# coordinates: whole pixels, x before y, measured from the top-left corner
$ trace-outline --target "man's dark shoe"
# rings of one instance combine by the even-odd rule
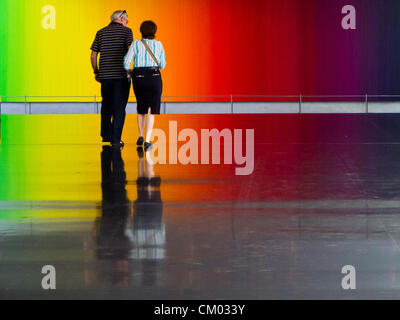
[[[142,146],[143,145],[144,139],[142,136],[140,136],[137,141],[137,145],[140,146]]]
[[[110,143],[111,142],[111,138],[103,138],[102,141],[104,143]]]
[[[124,143],[125,142],[121,141],[118,143],[111,143],[111,146],[114,148],[122,148],[124,147]]]

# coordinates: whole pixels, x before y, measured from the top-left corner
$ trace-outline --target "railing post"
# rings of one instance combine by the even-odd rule
[[[302,94],[300,94],[299,97],[299,114],[303,113],[302,112]]]
[[[233,96],[231,93],[230,97],[231,109],[231,114],[235,113],[234,112],[233,107]]]
[[[26,106],[27,102],[27,98],[28,97],[24,96],[24,104],[25,114],[27,114],[27,104]]]
[[[366,94],[365,97],[365,103],[366,109],[366,113],[369,113],[368,98],[368,94]]]
[[[97,115],[98,114],[97,99],[96,95],[94,95],[94,111]]]
[[[31,106],[31,102],[28,101],[29,96],[26,96],[25,99],[25,103],[27,106],[29,116],[30,115],[32,114]]]
[[[165,96],[163,94],[162,99],[162,103],[164,107],[164,114],[168,113],[167,112],[167,109],[165,100]]]

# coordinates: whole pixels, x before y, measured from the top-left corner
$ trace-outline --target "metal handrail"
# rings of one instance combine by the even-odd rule
[[[260,98],[300,98],[300,96],[303,98],[365,98],[366,94],[360,95],[309,95],[305,94],[289,95],[249,95],[229,94],[224,95],[207,95],[169,96],[163,96],[163,98],[225,98],[237,97]],[[78,96],[43,96],[27,95],[25,96],[0,96],[0,101],[3,101],[3,99],[13,99],[18,98],[22,99],[35,98],[89,98],[91,99],[97,96],[96,95]],[[369,98],[370,97],[377,97],[400,98],[400,95],[382,94],[367,94]],[[129,98],[134,98],[134,96],[130,96]],[[68,100],[64,102],[69,102]]]
[[[231,113],[234,113],[234,103],[249,102],[247,101],[235,101],[235,99],[246,98],[283,99],[288,98],[297,100],[293,101],[278,101],[281,102],[288,102],[299,103],[298,112],[302,114],[302,104],[306,102],[307,99],[328,98],[334,98],[334,101],[323,101],[326,102],[347,102],[347,99],[363,99],[360,101],[352,101],[350,102],[365,103],[365,112],[369,113],[369,105],[370,99],[377,98],[400,98],[400,95],[384,94],[344,95],[306,95],[302,94],[296,95],[247,95],[227,94],[225,95],[201,95],[179,96],[162,96],[162,103],[164,107],[164,111],[166,114],[167,103],[194,103],[198,102],[201,103],[213,102],[230,103],[231,107]],[[25,103],[25,113],[31,113],[31,103],[94,103],[94,112],[99,113],[99,105],[98,96],[94,95],[82,96],[37,96],[29,95],[25,96],[0,96],[0,113],[2,103]],[[199,99],[210,98],[226,98],[226,101],[196,101],[192,100],[188,101],[166,101],[169,99],[180,99],[191,99],[195,98]],[[45,99],[75,98],[87,98],[87,101],[31,101],[34,99]],[[21,99],[21,101],[6,101],[10,99]],[[134,100],[135,96],[131,96],[129,98]],[[311,102],[322,102],[320,101],[308,101]],[[267,101],[258,101],[261,102],[269,102]],[[341,100],[340,98],[345,98]]]

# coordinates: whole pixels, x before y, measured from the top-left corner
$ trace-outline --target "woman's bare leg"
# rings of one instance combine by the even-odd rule
[[[145,115],[138,114],[138,122],[139,136],[142,137],[143,137],[144,128],[145,122]]]
[[[153,128],[154,124],[154,115],[151,114],[151,108],[149,108],[148,111],[146,122],[146,137],[145,141],[149,143],[150,141]]]

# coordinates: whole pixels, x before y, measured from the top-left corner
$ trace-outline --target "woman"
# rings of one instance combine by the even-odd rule
[[[133,88],[137,102],[139,137],[136,145],[142,146],[144,141],[145,151],[151,150],[152,145],[150,142],[154,121],[154,114],[160,114],[160,110],[162,89],[162,81],[160,69],[164,69],[166,65],[164,48],[161,42],[154,40],[157,29],[156,24],[152,21],[145,21],[141,24],[140,31],[142,35],[142,40],[137,40],[132,43],[124,60],[124,66],[128,73],[132,75],[133,81]],[[129,70],[133,59],[134,59],[134,66],[133,70]],[[145,141],[143,137],[143,132],[146,125],[146,130]]]

